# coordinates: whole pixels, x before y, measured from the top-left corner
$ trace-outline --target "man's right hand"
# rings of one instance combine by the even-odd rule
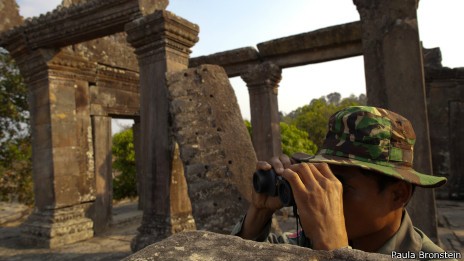
[[[278,196],[273,197],[262,193],[257,193],[253,188],[252,195],[252,203],[249,208],[246,215],[241,232],[240,232],[239,236],[246,239],[254,239],[264,228],[267,223],[271,219],[274,212],[283,206]],[[273,168],[277,175],[282,175],[284,169],[289,167],[291,164],[289,157],[285,155],[278,157],[273,157],[269,163],[262,161],[258,161],[256,169],[259,170],[269,170]]]

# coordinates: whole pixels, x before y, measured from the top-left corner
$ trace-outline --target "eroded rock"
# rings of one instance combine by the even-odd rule
[[[265,260],[286,261],[290,260],[295,261],[322,260],[349,260],[353,261],[362,260],[370,260],[374,261],[385,260],[391,260],[390,256],[348,249],[342,249],[331,251],[315,251],[310,249],[287,244],[274,244],[244,240],[236,236],[224,235],[203,231],[190,231],[176,234],[164,240],[143,249],[124,259],[126,261],[163,260],[196,260],[200,261],[215,260],[239,260],[244,261],[248,260],[253,261]]]
[[[244,124],[236,98],[227,75],[222,67],[211,65],[202,65],[202,66],[175,73],[168,74],[168,85],[171,101],[170,111],[173,118],[173,130],[181,150],[181,157],[184,164],[189,193],[193,208],[193,214],[198,229],[213,231],[223,233],[228,233],[241,215],[245,212],[251,196],[252,182],[252,175],[255,169],[256,157],[248,132]]]

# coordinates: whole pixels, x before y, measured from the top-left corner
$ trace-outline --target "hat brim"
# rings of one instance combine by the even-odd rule
[[[421,187],[432,188],[440,187],[446,183],[447,179],[443,177],[441,177],[423,174],[416,171],[412,167],[394,166],[385,166],[370,162],[366,162],[360,160],[330,155],[323,155],[319,154],[311,157],[308,157],[307,161],[314,163],[323,162],[330,164],[340,165],[345,166],[352,166],[359,167],[364,169],[371,170],[399,179],[403,180]]]

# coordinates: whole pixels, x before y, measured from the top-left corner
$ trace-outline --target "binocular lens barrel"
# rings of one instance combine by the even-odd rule
[[[273,169],[267,171],[263,170],[259,170],[254,173],[253,178],[253,185],[254,189],[257,193],[266,194],[270,196],[278,196],[284,206],[292,206],[296,203],[294,203],[293,195],[290,184],[282,177],[277,175]]]
[[[287,180],[286,180],[282,178],[279,183],[278,186],[278,194],[281,201],[284,206],[291,206],[295,205],[295,204],[291,187]]]
[[[270,196],[277,196],[277,190],[276,185],[277,181],[276,178],[277,176],[273,169],[272,169],[268,171],[260,170],[256,171],[253,176],[253,185],[256,192],[266,194]]]

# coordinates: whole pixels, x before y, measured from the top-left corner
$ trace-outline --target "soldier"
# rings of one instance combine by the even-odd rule
[[[294,157],[306,162],[297,164],[286,156],[275,157],[269,162],[258,162],[257,169],[268,170],[272,169],[290,183],[298,210],[302,231],[292,235],[286,234],[278,236],[269,233],[273,213],[283,206],[278,197],[273,197],[253,191],[252,202],[246,214],[235,228],[232,234],[248,239],[259,241],[267,240],[274,243],[293,243],[319,250],[331,250],[341,248],[353,248],[369,252],[374,252],[392,255],[392,253],[436,253],[444,251],[432,242],[423,232],[414,227],[405,208],[413,193],[415,186],[430,188],[438,187],[446,183],[446,178],[423,174],[413,170],[413,148],[415,140],[415,134],[411,124],[407,119],[393,112],[379,108],[364,106],[354,106],[341,110],[330,117],[328,132],[321,150],[314,156],[305,156],[301,153]]]

